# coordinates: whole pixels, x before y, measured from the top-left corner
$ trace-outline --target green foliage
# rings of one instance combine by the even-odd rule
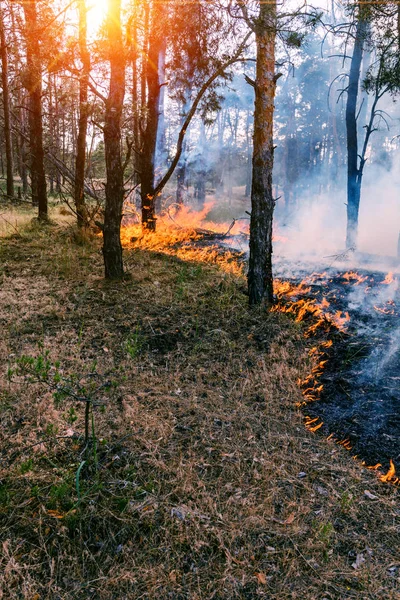
[[[71,406],[66,414],[66,419],[69,424],[72,425],[78,420],[78,416],[74,407],[72,406]]]
[[[400,93],[400,60],[396,51],[387,51],[381,55],[380,60],[379,68],[375,70],[372,66],[368,71],[363,82],[363,88],[368,93],[377,93],[381,94],[387,92],[394,96]]]
[[[125,351],[133,361],[140,353],[143,346],[144,341],[142,336],[140,332],[139,326],[137,326],[134,331],[124,342],[123,347]]]
[[[77,470],[76,475],[75,482],[78,499],[78,502],[80,502],[81,498],[80,477],[81,473],[83,468],[86,463],[86,461],[82,461]]]
[[[10,495],[8,487],[5,483],[1,484],[0,485],[0,507],[4,507],[8,504],[10,499]]]
[[[86,373],[76,373],[64,374],[59,361],[52,361],[48,350],[44,349],[43,344],[39,343],[39,354],[35,356],[23,355],[16,360],[16,364],[14,368],[9,367],[7,375],[9,381],[19,378],[30,384],[40,383],[52,391],[54,402],[58,408],[65,401],[74,402],[74,406],[69,406],[66,416],[68,423],[73,424],[79,419],[76,410],[76,404],[80,403],[85,406],[84,416],[85,424],[85,432],[84,439],[86,449],[89,445],[89,433],[92,429],[92,445],[96,463],[96,440],[94,418],[94,409],[104,407],[107,395],[116,390],[118,382],[107,379],[97,371],[97,363],[93,361]],[[57,431],[56,425],[48,424],[46,434],[51,438]],[[137,338],[130,346],[131,353],[136,355],[139,347],[139,342]]]
[[[45,432],[48,437],[54,437],[58,432],[58,427],[52,423],[48,423],[50,424],[47,424]]]
[[[21,474],[25,474],[33,470],[33,466],[34,464],[32,459],[29,459],[21,463],[20,468],[20,472]]]
[[[327,545],[329,545],[333,534],[334,532],[334,528],[332,523],[331,522],[327,522],[327,523],[322,524],[319,529],[318,536],[319,540],[323,543]]]
[[[289,48],[299,48],[301,47],[305,37],[305,33],[302,33],[293,31],[289,33],[288,33],[286,37],[286,43]]]
[[[351,507],[353,505],[354,501],[352,494],[348,492],[344,492],[341,496],[340,502],[342,511],[344,512],[348,511]]]

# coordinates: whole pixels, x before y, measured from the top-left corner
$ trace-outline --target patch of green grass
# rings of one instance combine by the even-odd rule
[[[0,507],[7,507],[10,501],[10,492],[7,483],[3,483],[1,484],[0,485]]]
[[[132,360],[136,359],[140,353],[143,347],[144,343],[144,338],[140,331],[139,325],[137,326],[131,334],[124,340],[123,345],[124,350],[130,358]]]
[[[19,469],[21,474],[23,475],[33,470],[34,464],[33,460],[30,458],[25,461],[21,463]]]

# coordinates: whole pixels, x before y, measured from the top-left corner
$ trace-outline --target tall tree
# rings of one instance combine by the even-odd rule
[[[346,247],[351,248],[356,246],[361,189],[362,171],[359,167],[358,132],[357,129],[357,101],[359,92],[361,68],[368,25],[365,8],[360,4],[358,10],[354,44],[350,67],[349,80],[347,91],[346,118],[347,144],[347,156],[348,160],[347,169],[347,224]]]
[[[4,130],[6,157],[6,170],[7,174],[6,179],[7,193],[7,197],[12,199],[14,196],[14,191],[13,170],[14,172],[13,161],[12,132],[11,125],[11,102],[9,86],[8,50],[6,41],[5,28],[5,23],[2,2],[0,2],[0,33],[2,76],[3,105],[4,117]]]
[[[121,134],[121,125],[123,106],[125,94],[125,71],[126,65],[121,23],[121,0],[108,0],[107,29],[107,36],[110,70],[109,94],[106,100],[104,134],[106,169],[106,196],[103,235],[103,251],[106,279],[121,279],[124,273],[123,269],[122,248],[120,234],[124,196],[124,167],[122,161]]]
[[[144,230],[155,231],[156,227],[155,202],[157,196],[154,192],[155,184],[155,164],[157,137],[159,127],[161,86],[165,84],[161,79],[164,73],[165,43],[166,7],[166,3],[153,1],[152,5],[149,48],[145,67],[147,79],[147,97],[146,124],[143,135],[143,145],[141,159],[141,189],[142,211],[142,225]]]
[[[274,159],[273,129],[274,109],[274,101],[277,77],[275,73],[275,49],[277,26],[277,11],[276,0],[272,0],[268,3],[260,1],[258,17],[251,21],[243,5],[244,16],[255,32],[257,53],[256,62],[256,78],[254,83],[255,95],[254,129],[253,146],[253,163],[251,198],[250,247],[248,282],[249,305],[256,305],[264,302],[268,305],[273,304],[272,245],[272,232],[275,201],[273,196],[272,179]]]
[[[79,49],[81,65],[81,71],[79,75],[79,119],[75,168],[75,177],[74,198],[77,216],[77,223],[80,228],[87,226],[87,213],[85,203],[85,178],[86,156],[86,141],[87,135],[89,114],[88,91],[91,66],[91,61],[87,43],[87,11],[86,0],[78,0],[79,20]]]
[[[25,86],[28,92],[29,100],[29,127],[30,149],[30,160],[32,199],[33,205],[38,206],[38,220],[47,220],[48,215],[47,188],[44,163],[43,130],[42,99],[42,60],[40,48],[41,28],[38,22],[38,11],[37,0],[22,0],[25,19],[26,67]]]

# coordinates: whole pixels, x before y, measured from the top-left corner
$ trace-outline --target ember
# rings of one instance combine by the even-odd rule
[[[384,280],[380,283],[387,285],[391,285],[394,281],[393,273],[391,272],[389,272],[386,276]]]

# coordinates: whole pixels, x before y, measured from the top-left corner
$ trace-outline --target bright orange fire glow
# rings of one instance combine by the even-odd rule
[[[320,421],[320,420],[319,417],[315,418],[306,417],[305,420],[305,425],[308,430],[314,433],[320,429],[323,425],[323,421]],[[318,423],[319,420],[320,422]]]
[[[342,275],[342,278],[348,283],[352,282],[356,285],[358,285],[364,282],[369,278],[365,276],[364,277],[355,272],[351,271]]]
[[[374,309],[378,312],[382,314],[389,315],[394,315],[396,310],[387,308],[382,308],[378,306],[374,305]]]
[[[229,224],[228,222],[220,223],[207,219],[208,214],[211,212],[215,205],[215,201],[205,202],[202,210],[196,211],[187,206],[178,207],[177,205],[169,209],[167,215],[163,217],[163,221],[168,220],[179,228],[186,229],[198,229],[220,234],[235,235],[243,234],[248,236],[249,230],[249,219],[234,219]]]
[[[393,272],[389,272],[386,276],[384,280],[384,281],[381,282],[382,284],[389,285],[393,283],[394,281],[394,279]]]
[[[392,460],[390,460],[390,467],[387,473],[386,474],[381,476],[380,479],[383,482],[391,482],[396,483],[400,480],[397,478],[395,478],[396,471],[395,466]]]
[[[221,223],[209,219],[209,215],[216,203],[212,201],[204,204],[203,208],[198,211],[194,210],[187,206],[172,205],[163,215],[157,218],[157,233],[145,233],[138,221],[138,217],[136,209],[129,210],[129,205],[125,206],[127,220],[130,214],[135,215],[135,222],[123,225],[121,229],[121,243],[126,248],[139,248],[151,251],[162,252],[166,254],[176,256],[185,261],[195,262],[218,263],[224,271],[238,275],[243,274],[243,265],[236,260],[238,255],[235,251],[228,248],[222,252],[220,246],[221,238],[225,238],[227,245],[234,245],[238,253],[247,251],[249,234],[249,219],[245,217]],[[284,242],[287,238],[278,235],[274,232],[273,240]],[[205,245],[191,243],[203,238],[211,243]],[[231,236],[235,236],[235,242],[230,242]],[[214,234],[217,239],[212,244]]]
[[[320,328],[332,324],[338,329],[342,331],[346,331],[350,316],[348,312],[337,311],[336,313],[331,313],[326,310],[330,307],[329,301],[324,297],[319,304],[315,298],[304,298],[312,290],[307,284],[308,278],[299,284],[295,285],[289,282],[276,280],[274,283],[274,290],[279,301],[272,311],[293,314],[296,316],[296,322],[302,322],[312,317],[314,322],[310,326],[305,333],[306,337],[311,337]],[[292,297],[304,296],[301,298],[291,301]],[[319,273],[312,276],[323,277]]]
[[[214,203],[208,202],[201,211],[193,211],[187,207],[176,210],[158,220],[157,233],[143,234],[141,226],[137,224],[125,226],[121,230],[121,240],[124,246],[132,248],[138,247],[153,251],[158,251],[177,256],[187,261],[219,262],[224,270],[238,274],[243,274],[243,268],[228,249],[222,259],[217,245],[204,248],[198,247],[190,242],[202,239],[203,235],[214,234],[248,237],[249,225],[247,221],[234,220],[233,223],[216,223],[207,219]],[[310,321],[310,324],[304,334],[306,338],[313,335],[319,330],[329,333],[333,328],[340,331],[346,331],[350,318],[349,313],[341,311],[329,312],[330,303],[324,296],[320,302],[308,296],[312,289],[308,284],[328,278],[326,273],[314,273],[298,284],[285,281],[274,280],[274,289],[278,302],[271,310],[294,315],[296,322]],[[315,363],[308,377],[298,380],[298,384],[302,389],[304,402],[299,402],[296,406],[303,407],[320,399],[324,386],[320,381],[329,358],[326,351],[333,346],[333,340],[329,339],[319,343],[307,352]],[[395,465],[391,459],[389,471],[384,475],[379,470],[382,465],[368,466],[365,462],[361,463],[364,467],[376,471],[381,481],[400,484],[400,478],[396,477]],[[315,433],[323,427],[324,423],[320,417],[305,416],[305,426],[309,431]],[[342,276],[346,283],[358,285],[369,279],[351,271]],[[332,432],[327,438],[351,452],[352,446],[349,439],[339,440]],[[395,280],[392,273],[388,273],[382,284],[389,285]],[[375,307],[376,311],[386,314],[394,314],[394,309]],[[277,240],[286,241],[283,237],[275,236]],[[394,302],[390,300],[387,304],[393,306]]]

